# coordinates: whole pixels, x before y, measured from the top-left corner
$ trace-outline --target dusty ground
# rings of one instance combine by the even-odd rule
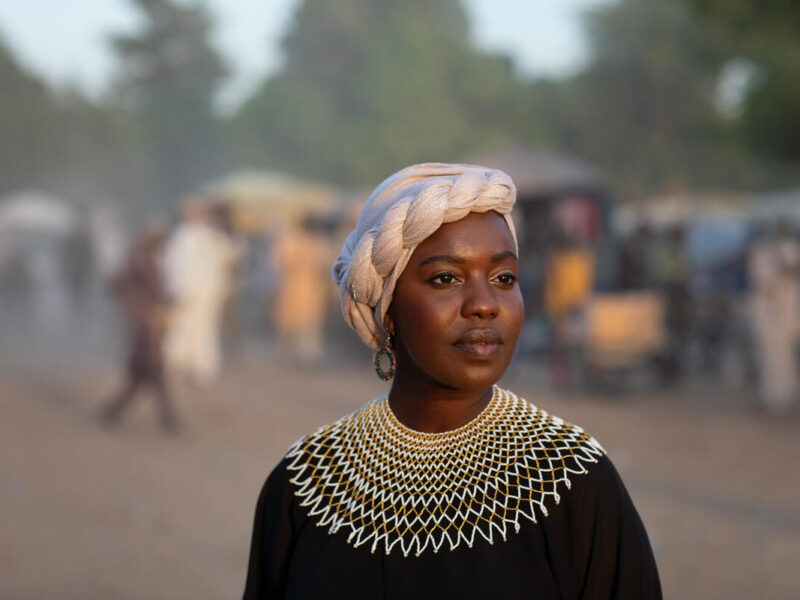
[[[156,429],[153,405],[144,397],[118,429],[103,429],[94,420],[98,403],[116,382],[109,356],[80,359],[64,349],[31,363],[8,347],[0,353],[0,597],[5,599],[50,598],[125,598],[216,599],[238,597],[243,587],[254,501],[265,476],[287,446],[300,435],[349,411],[385,389],[374,379],[369,365],[346,361],[322,368],[312,375],[281,363],[269,349],[254,350],[212,391],[185,390],[178,402],[184,429],[170,437]],[[621,472],[650,533],[658,561],[666,598],[740,598],[779,599],[800,598],[800,467],[800,419],[771,420],[758,416],[745,402],[729,400],[727,392],[699,387],[663,395],[629,394],[621,398],[556,397],[520,371],[504,383],[541,406],[584,427],[602,442]]]

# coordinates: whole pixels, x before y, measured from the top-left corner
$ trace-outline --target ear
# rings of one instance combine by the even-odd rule
[[[385,315],[384,314],[383,323],[384,329],[393,337],[395,333],[395,329],[394,320],[391,314],[392,311],[391,306]]]

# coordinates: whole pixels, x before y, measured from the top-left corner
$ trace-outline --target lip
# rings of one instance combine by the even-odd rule
[[[460,352],[475,360],[487,360],[493,358],[500,352],[503,342],[501,336],[495,331],[491,329],[471,329],[464,334],[452,345]]]

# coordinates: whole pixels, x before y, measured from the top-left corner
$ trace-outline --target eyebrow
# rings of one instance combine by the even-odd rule
[[[507,258],[511,258],[515,260],[515,261],[519,259],[514,252],[510,251],[506,251],[495,255],[491,257],[490,262],[499,262]]]
[[[420,266],[432,263],[439,262],[445,262],[457,264],[462,264],[466,262],[466,258],[447,255],[436,255],[428,257],[420,262]]]
[[[462,264],[467,262],[465,258],[449,255],[434,255],[423,260],[418,264],[421,266],[428,264],[439,262],[443,262],[455,264]],[[490,259],[490,263],[499,262],[507,258],[511,258],[517,261],[517,257],[515,253],[511,251],[506,251],[501,253],[493,255]]]

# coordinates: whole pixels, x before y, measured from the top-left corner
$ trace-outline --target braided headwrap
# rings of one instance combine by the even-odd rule
[[[391,302],[396,282],[406,266],[415,248],[443,224],[460,220],[471,212],[496,211],[505,217],[516,246],[516,234],[510,214],[515,201],[516,189],[510,177],[501,171],[480,166],[460,164],[427,163],[410,166],[387,178],[374,190],[361,211],[356,229],[348,235],[332,273],[334,281],[339,285],[342,310],[347,322],[371,348],[378,349],[387,336],[383,320]]]

